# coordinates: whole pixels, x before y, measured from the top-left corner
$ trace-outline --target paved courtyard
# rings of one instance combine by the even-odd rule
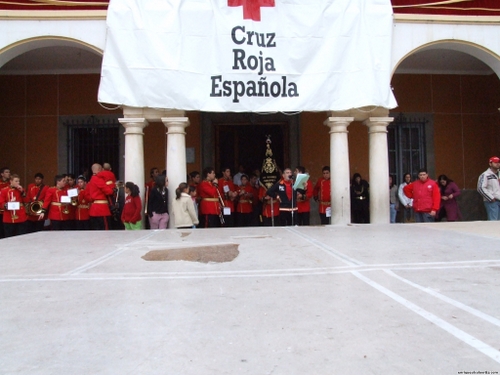
[[[456,223],[332,226],[273,228],[99,232],[46,232],[0,240],[0,374],[191,374],[196,375],[289,374],[435,374],[500,373],[500,223],[482,222]],[[174,253],[188,260],[160,260]],[[146,255],[154,251],[161,255],[154,261]]]

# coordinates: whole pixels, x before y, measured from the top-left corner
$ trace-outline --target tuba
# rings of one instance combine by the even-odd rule
[[[30,202],[27,206],[27,211],[28,215],[41,215],[39,214],[43,213],[43,201],[32,201],[34,202]]]

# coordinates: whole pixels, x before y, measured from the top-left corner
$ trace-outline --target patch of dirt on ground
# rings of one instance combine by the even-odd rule
[[[232,261],[239,255],[238,244],[223,244],[219,245],[214,245],[185,248],[158,250],[151,250],[141,258],[147,261],[177,261],[181,260],[195,262],[205,263],[214,262],[219,263]]]

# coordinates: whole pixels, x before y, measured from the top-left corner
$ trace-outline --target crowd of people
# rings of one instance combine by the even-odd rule
[[[143,227],[143,213],[146,218],[147,229],[167,229],[170,220],[168,196],[168,180],[165,170],[161,175],[157,167],[150,170],[150,180],[145,185],[145,201],[143,206],[140,188],[132,182],[123,183],[117,180],[109,164],[97,164],[91,166],[92,176],[88,182],[86,177],[63,174],[55,176],[53,186],[45,185],[43,173],[35,173],[34,182],[23,188],[18,174],[12,174],[7,167],[0,169],[0,238],[44,230],[49,223],[51,230],[99,230],[116,229],[137,230]],[[310,225],[311,199],[317,201],[320,224],[330,224],[331,202],[330,168],[326,165],[322,170],[322,176],[313,184],[303,166],[298,166],[293,171],[289,168],[284,169],[276,183],[266,187],[260,180],[260,170],[255,170],[250,174],[246,174],[242,166],[234,177],[229,167],[222,168],[219,179],[213,167],[206,167],[201,173],[194,171],[175,189],[175,199],[171,206],[173,221],[170,226],[176,228],[195,228],[224,227]],[[399,211],[399,222],[411,222],[456,221],[462,219],[457,200],[461,192],[456,183],[442,173],[435,181],[429,178],[428,171],[424,168],[418,171],[417,179],[413,181],[410,172],[404,175],[402,183],[398,186],[393,177],[389,175],[389,203],[390,223],[396,223]],[[499,181],[500,157],[490,157],[489,168],[479,176],[477,190],[483,199],[488,220],[500,220],[500,186]],[[353,223],[369,223],[369,183],[356,172],[351,179],[351,218]],[[297,176],[307,176],[297,185]]]

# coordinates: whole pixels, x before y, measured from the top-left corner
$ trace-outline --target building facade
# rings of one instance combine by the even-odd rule
[[[457,3],[455,8],[405,6],[408,1],[394,0],[394,27],[391,57],[392,87],[398,104],[398,108],[356,108],[343,112],[308,112],[265,115],[254,113],[233,114],[118,107],[97,102],[101,63],[106,37],[106,3],[79,2],[81,6],[33,6],[33,1],[24,0],[0,6],[0,126],[1,132],[0,163],[19,175],[26,186],[37,172],[44,173],[49,184],[55,174],[67,172],[82,174],[94,162],[110,162],[120,178],[143,186],[151,167],[167,170],[171,187],[185,180],[186,173],[212,165],[218,170],[227,164],[235,169],[242,163],[249,170],[259,167],[264,154],[266,136],[271,134],[276,158],[281,167],[304,165],[314,180],[319,179],[323,165],[332,165],[333,224],[350,222],[348,191],[350,176],[357,172],[371,183],[371,218],[373,223],[389,222],[387,174],[395,174],[399,183],[405,172],[415,173],[423,165],[429,169],[432,178],[445,173],[463,189],[474,190],[478,175],[486,169],[489,156],[500,154],[498,127],[500,120],[500,6],[491,1],[466,2],[470,9]]]

